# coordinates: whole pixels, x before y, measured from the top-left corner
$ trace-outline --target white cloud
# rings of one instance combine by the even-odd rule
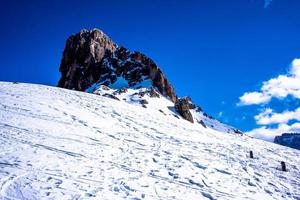
[[[291,64],[288,73],[276,77],[262,83],[262,86],[259,91],[250,92],[246,92],[240,97],[240,101],[237,105],[258,105],[262,104],[265,105],[269,103],[273,97],[282,100],[284,100],[288,95],[292,96],[297,99],[300,99],[300,59],[294,59]],[[274,141],[274,137],[281,134],[291,132],[300,132],[300,107],[296,109],[291,111],[286,110],[280,113],[276,112],[272,108],[267,108],[255,116],[256,124],[264,126],[252,130],[246,133],[253,137],[269,141]],[[289,125],[292,120],[296,120],[293,124]],[[270,125],[275,125],[275,128],[270,128]]]
[[[270,79],[270,80],[263,82],[262,86],[259,91],[250,92],[246,92],[239,98],[240,100],[239,105],[252,105],[265,104],[269,102],[273,98],[277,98],[282,99],[290,95],[296,98],[300,99],[300,59],[294,59],[290,66],[290,69],[288,73],[284,75],[279,75],[278,77]]]
[[[287,123],[292,120],[295,120],[300,121],[300,108],[295,109],[297,110],[291,111],[285,111],[281,113],[274,113],[272,109],[268,108],[261,113],[257,115],[253,118],[255,118],[257,124],[262,125],[278,124]]]
[[[280,124],[276,127],[278,128],[269,128],[265,126],[255,129],[245,133],[255,138],[261,139],[272,142],[274,141],[275,136],[281,135],[284,133],[288,133],[299,132],[300,130],[300,123],[297,122],[291,125],[284,124]]]
[[[292,67],[293,66],[291,70],[291,73],[298,77],[300,77],[300,59],[294,59],[292,63]]]
[[[240,97],[240,101],[239,105],[254,105],[252,104],[256,105],[266,103],[270,101],[271,97],[272,96],[268,96],[263,94],[259,92],[248,92],[244,93],[244,95]]]

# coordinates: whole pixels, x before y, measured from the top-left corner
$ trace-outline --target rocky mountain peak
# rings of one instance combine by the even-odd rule
[[[200,107],[193,104],[191,98],[187,97],[181,98],[177,97],[175,90],[165,75],[156,63],[151,59],[142,53],[135,51],[131,51],[124,47],[119,46],[115,43],[105,34],[100,30],[96,29],[88,30],[83,29],[78,33],[69,37],[67,40],[60,67],[61,77],[58,84],[59,87],[93,93],[118,100],[124,100],[133,103],[140,103],[145,108],[147,108],[146,97],[165,97],[171,101],[172,106],[168,106],[165,110],[158,108],[159,111],[165,114],[172,110],[174,116],[178,117],[177,114],[192,123],[196,122],[201,124],[205,127],[209,127],[226,132],[234,132],[234,129],[221,123],[205,114]],[[127,91],[127,89],[132,89],[137,91]]]
[[[147,83],[147,84],[157,88],[162,95],[169,98],[172,102],[176,103],[177,97],[174,89],[161,70],[150,58],[139,52],[134,52],[130,51],[124,47],[119,47],[106,35],[101,31],[97,29],[87,30],[83,29],[78,33],[69,37],[67,40],[60,67],[60,71],[62,75],[57,86],[65,88],[83,91],[87,89],[96,83],[108,86],[114,84],[123,84],[124,87],[140,87]]]
[[[161,70],[152,60],[143,54],[139,52],[132,52],[124,47],[116,48],[116,51],[111,54],[108,54],[103,58],[101,67],[103,72],[99,78],[98,83],[106,85],[110,85],[115,84],[121,81],[126,85],[122,86],[133,87],[148,87],[152,86],[158,89],[159,92],[164,96],[169,98],[172,102],[176,102],[177,98],[176,94],[174,89]]]
[[[62,75],[59,81],[58,86],[64,88],[78,90],[82,91],[98,80],[101,73],[101,62],[105,54],[114,52],[117,48],[117,45],[106,35],[101,31],[97,29],[87,30],[83,29],[78,33],[69,37],[66,42],[66,45],[63,54],[60,67],[59,69]]]

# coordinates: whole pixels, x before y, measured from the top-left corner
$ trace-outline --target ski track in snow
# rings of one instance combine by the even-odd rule
[[[226,134],[209,129],[172,116],[167,116],[156,110],[126,103],[95,95],[52,87],[30,84],[17,84],[0,82],[0,199],[154,199],[293,199],[300,199],[300,151],[270,143],[235,134]],[[288,172],[280,172],[280,160],[287,163]],[[254,150],[254,159],[249,159],[248,154],[250,150]]]

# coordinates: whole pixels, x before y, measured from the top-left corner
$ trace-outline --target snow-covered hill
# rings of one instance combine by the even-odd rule
[[[90,88],[85,91],[91,93],[92,93],[128,103],[143,107],[155,112],[159,111],[166,116],[172,116],[176,118],[182,118],[182,116],[177,112],[173,102],[169,98],[162,95],[153,87],[151,87],[152,84],[145,80],[146,84],[143,82],[134,87],[124,87],[124,84],[119,84],[117,81],[115,84],[107,86],[95,84]],[[227,133],[231,133],[242,134],[239,130],[231,126],[224,124],[208,115],[199,107],[195,105],[190,101],[189,103],[192,108],[190,110],[192,116],[196,123],[201,124],[203,127]]]
[[[156,109],[152,98],[146,109],[139,104],[131,104],[98,95],[46,86],[30,84],[19,84],[0,82],[0,188],[0,199],[160,199],[295,199],[300,199],[300,151],[255,139],[240,134],[225,134],[209,128],[205,128],[197,123],[192,123]],[[280,167],[280,161],[286,161],[288,172],[281,172]],[[251,149],[254,153],[254,159],[250,159],[248,155]]]

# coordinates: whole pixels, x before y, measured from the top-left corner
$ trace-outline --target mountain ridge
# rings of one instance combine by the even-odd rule
[[[277,135],[274,139],[274,143],[282,145],[293,148],[300,150],[300,133],[283,133],[282,135],[278,136]]]

